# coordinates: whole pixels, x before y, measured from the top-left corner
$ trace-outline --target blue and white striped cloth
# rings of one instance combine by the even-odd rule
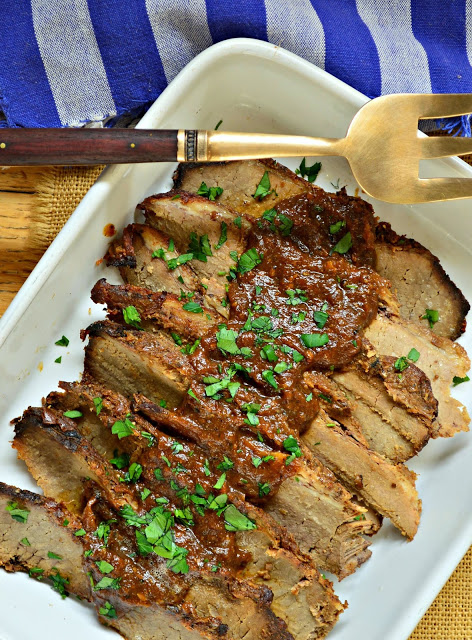
[[[89,122],[115,122],[118,116],[142,113],[184,66],[197,54],[214,43],[233,37],[257,38],[279,45],[307,59],[371,97],[393,92],[472,92],[472,0],[3,0],[0,4],[0,106],[6,117],[3,126],[79,126]],[[462,118],[463,132],[471,134],[469,118]]]

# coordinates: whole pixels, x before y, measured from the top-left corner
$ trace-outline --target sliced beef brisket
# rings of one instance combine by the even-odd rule
[[[470,307],[462,293],[446,273],[440,263],[438,258],[421,244],[405,236],[399,236],[387,222],[380,222],[376,228],[375,252],[376,256],[376,270],[384,277],[391,281],[400,305],[401,316],[405,319],[417,322],[431,327],[433,332],[440,336],[454,340],[464,332],[466,323],[465,319]],[[437,317],[429,315],[433,322],[428,324],[428,310],[437,312]]]

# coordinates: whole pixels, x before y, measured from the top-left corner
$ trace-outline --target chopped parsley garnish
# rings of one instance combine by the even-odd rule
[[[306,291],[301,289],[296,289],[294,290],[290,289],[285,291],[289,298],[285,300],[286,304],[295,306],[302,303],[307,301],[308,299],[306,295]]]
[[[125,482],[130,483],[134,483],[138,481],[142,473],[143,469],[141,464],[133,462],[131,465],[123,480]]]
[[[190,242],[188,250],[188,255],[192,254],[193,258],[203,262],[207,262],[207,257],[211,256],[213,255],[210,244],[209,239],[207,234],[202,236],[198,237],[197,233],[191,231],[190,238]]]
[[[300,339],[303,345],[308,348],[314,348],[323,346],[329,342],[329,336],[325,333],[320,334],[301,334]]]
[[[42,578],[42,574],[44,573],[44,569],[36,568],[30,568],[28,574],[31,577],[36,577],[39,582]]]
[[[234,219],[233,223],[237,228],[241,229],[242,220],[241,216],[239,216]]]
[[[102,540],[105,547],[107,546],[108,542],[108,538],[111,531],[111,524],[117,521],[115,520],[109,520],[108,522],[102,521],[99,525],[94,533],[95,536]]]
[[[263,483],[259,482],[258,485],[259,493],[259,497],[263,497],[269,494],[270,492],[270,484],[266,482]]]
[[[313,394],[311,391],[310,393],[306,395],[305,399],[308,403],[309,402],[313,399]]]
[[[63,335],[59,340],[55,342],[55,345],[60,346],[66,347],[68,346],[70,341],[69,340],[66,336]]]
[[[269,369],[268,370],[262,371],[262,378],[271,386],[275,389],[278,390],[278,384],[275,379],[273,370]]]
[[[131,305],[123,309],[123,318],[126,323],[136,328],[140,328],[141,319],[140,315],[135,306]]]
[[[285,215],[272,208],[272,209],[267,210],[263,213],[262,218],[270,222],[270,227],[271,231],[275,232],[278,230],[284,237],[289,235],[292,229],[293,225],[292,219]],[[278,221],[278,225],[275,224],[276,220]]]
[[[215,247],[216,250],[220,249],[226,242],[227,240],[227,223],[223,221],[222,223],[221,221],[221,231],[219,240],[217,244]]]
[[[224,122],[223,121],[221,118],[218,123],[216,125],[214,129],[215,131],[219,129],[220,125]]]
[[[48,555],[47,553],[48,558],[52,559],[56,559],[61,560],[62,558],[63,557],[53,552],[49,551],[48,550]]]
[[[191,389],[189,389],[187,393],[188,393],[188,395],[198,402],[200,402],[200,401],[193,390]]]
[[[314,311],[313,316],[315,323],[320,330],[324,328],[325,325],[329,318],[329,314],[324,311]]]
[[[141,500],[144,501],[148,498],[151,493],[151,491],[147,488],[146,488],[142,490],[140,494]]]
[[[12,519],[18,522],[23,523],[27,522],[30,511],[27,509],[23,509],[19,507],[17,502],[10,501],[5,508],[7,512],[9,512]]]
[[[69,584],[69,580],[61,575],[58,570],[54,566],[56,573],[49,576],[49,578],[52,582],[53,587],[61,596],[64,600],[69,595],[65,586]]]
[[[174,441],[171,446],[173,453],[177,453],[176,454],[182,451],[183,451],[184,447],[182,444],[176,441]]]
[[[285,439],[283,443],[284,449],[290,453],[290,455],[285,462],[287,467],[293,460],[295,458],[301,457],[302,453],[298,443],[296,439],[291,435]]]
[[[199,303],[193,302],[189,302],[183,305],[183,309],[192,313],[203,313],[203,310]]]
[[[413,347],[408,354],[408,356],[402,356],[397,359],[394,364],[394,368],[401,373],[410,366],[410,362],[415,362],[420,358],[420,353]]]
[[[103,577],[94,587],[94,591],[106,589],[110,589],[119,590],[121,578]]]
[[[344,220],[339,220],[339,221],[335,223],[330,225],[329,230],[329,232],[333,235],[339,232],[345,225],[346,224]]]
[[[70,418],[79,418],[83,416],[82,412],[78,410],[68,410],[63,413],[64,416]]]
[[[96,415],[98,416],[102,410],[103,406],[103,399],[100,397],[95,397],[94,396],[93,401],[96,411]]]
[[[243,274],[251,270],[256,266],[262,262],[262,258],[263,256],[259,254],[255,248],[251,248],[240,256],[237,269],[240,274]]]
[[[439,314],[438,310],[428,309],[429,308],[425,309],[425,313],[422,317],[421,319],[427,319],[429,323],[430,328],[432,329],[435,323],[439,322]]]
[[[306,177],[309,182],[312,183],[316,180],[322,165],[320,162],[315,162],[313,165],[309,166],[306,165],[306,158],[304,157],[299,166],[294,172],[302,177]]]
[[[464,377],[454,376],[453,379],[453,386],[456,386],[462,383],[469,381],[470,379],[468,375],[467,375]]]
[[[253,198],[261,200],[270,194],[270,193],[275,190],[271,190],[270,180],[268,171],[265,171],[258,185],[254,194],[253,193]]]
[[[261,358],[270,362],[275,362],[279,359],[278,358],[273,345],[269,343],[268,343],[261,348],[260,353]]]
[[[257,468],[263,463],[275,460],[274,456],[270,455],[267,455],[262,458],[258,456],[256,456],[252,457],[252,462],[254,467]]]
[[[228,354],[235,355],[242,353],[236,343],[236,339],[239,333],[231,329],[227,329],[225,324],[221,324],[223,325],[219,325],[219,329],[216,334],[217,340],[217,347],[222,351],[224,355]]]
[[[277,363],[274,367],[274,372],[278,374],[280,374],[284,372],[292,367],[292,365],[284,361],[282,361]]]
[[[108,601],[104,603],[104,605],[99,608],[99,614],[106,617],[110,619],[114,619],[117,618],[117,614],[115,609]]]
[[[60,356],[54,360],[55,363],[59,363],[59,365],[62,361],[62,356]]]
[[[234,467],[234,463],[226,456],[224,456],[223,462],[217,465],[217,469],[226,471],[231,469]]]
[[[120,514],[129,526],[133,526],[138,527],[146,523],[146,519],[143,517],[135,513],[133,509],[130,505],[126,504],[120,509]]]
[[[116,450],[114,453],[115,457],[109,460],[110,464],[114,465],[117,469],[122,469],[128,466],[129,466],[130,459],[129,454],[125,452],[121,454],[118,456]]]
[[[134,426],[127,416],[124,420],[119,420],[114,423],[111,430],[113,435],[117,435],[119,439],[132,435],[134,432]]]
[[[331,250],[330,253],[334,253],[343,254],[347,253],[352,246],[352,242],[351,233],[347,232],[337,243]]]
[[[194,253],[186,253],[178,256],[178,257],[167,260],[167,266],[170,271],[175,270],[179,266],[183,265],[190,261],[194,258]],[[157,252],[152,253],[152,257],[162,257],[165,261],[165,255],[153,255]],[[184,283],[182,276],[179,276],[178,279],[183,285]]]
[[[225,528],[229,531],[236,531],[253,530],[257,528],[255,523],[253,522],[239,511],[232,503],[224,511]]]
[[[402,372],[409,367],[409,363],[406,356],[401,356],[395,361],[394,366],[394,367],[397,371]]]
[[[78,530],[73,534],[77,537],[81,537],[85,535],[86,535],[86,531],[82,528]]]
[[[193,344],[188,344],[184,346],[181,350],[181,352],[188,355],[192,355],[195,352],[201,341],[201,338],[197,338]],[[207,318],[209,318],[208,314],[207,313]]]
[[[109,563],[106,561],[97,561],[96,564],[100,572],[104,574],[107,574],[114,570],[114,566]]]
[[[208,187],[205,182],[202,182],[196,194],[203,196],[207,198],[211,201],[215,201],[217,197],[219,197],[223,192],[223,188],[217,186],[215,187]]]
[[[306,313],[305,311],[301,311],[297,313],[292,313],[291,322],[291,324],[298,324],[298,322],[302,322],[306,317]]]
[[[161,481],[164,480],[164,477],[161,469],[160,468],[156,468],[155,470],[154,468],[154,476],[155,476],[157,480]]]
[[[150,447],[154,444],[155,438],[151,434],[146,431],[141,431],[140,435],[147,441],[148,445],[148,447]]]
[[[223,473],[218,479],[215,485],[214,484],[214,488],[218,490],[222,488],[225,482],[226,478],[226,473]]]
[[[241,406],[241,410],[247,413],[247,417],[243,422],[252,426],[256,426],[260,423],[257,414],[261,407],[261,405],[256,403],[246,403]]]
[[[318,396],[321,399],[325,401],[325,402],[332,403],[332,398],[323,393],[319,393]]]
[[[22,539],[21,539],[20,543],[24,545],[25,546],[31,546],[31,544],[27,538],[26,537]]]

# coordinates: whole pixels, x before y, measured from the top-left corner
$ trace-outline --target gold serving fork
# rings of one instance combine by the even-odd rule
[[[472,178],[450,178],[450,177],[423,179],[419,177],[419,160],[472,153],[472,139],[460,137],[425,137],[418,133],[418,121],[422,119],[441,118],[472,113],[472,94],[394,94],[373,99],[361,108],[352,120],[345,138],[335,139],[285,135],[192,130],[97,129],[93,128],[71,129],[0,129],[0,165],[25,165],[46,164],[79,165],[169,161],[192,162],[208,162],[276,157],[319,156],[344,156],[348,161],[354,176],[362,189],[372,197],[388,202],[410,204],[472,197]]]

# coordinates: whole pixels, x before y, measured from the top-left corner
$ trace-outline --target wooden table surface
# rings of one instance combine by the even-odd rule
[[[0,167],[0,317],[3,313],[41,256],[43,252],[32,247],[29,231],[29,225],[32,213],[36,185],[41,169],[32,167],[18,167],[4,168]]]

